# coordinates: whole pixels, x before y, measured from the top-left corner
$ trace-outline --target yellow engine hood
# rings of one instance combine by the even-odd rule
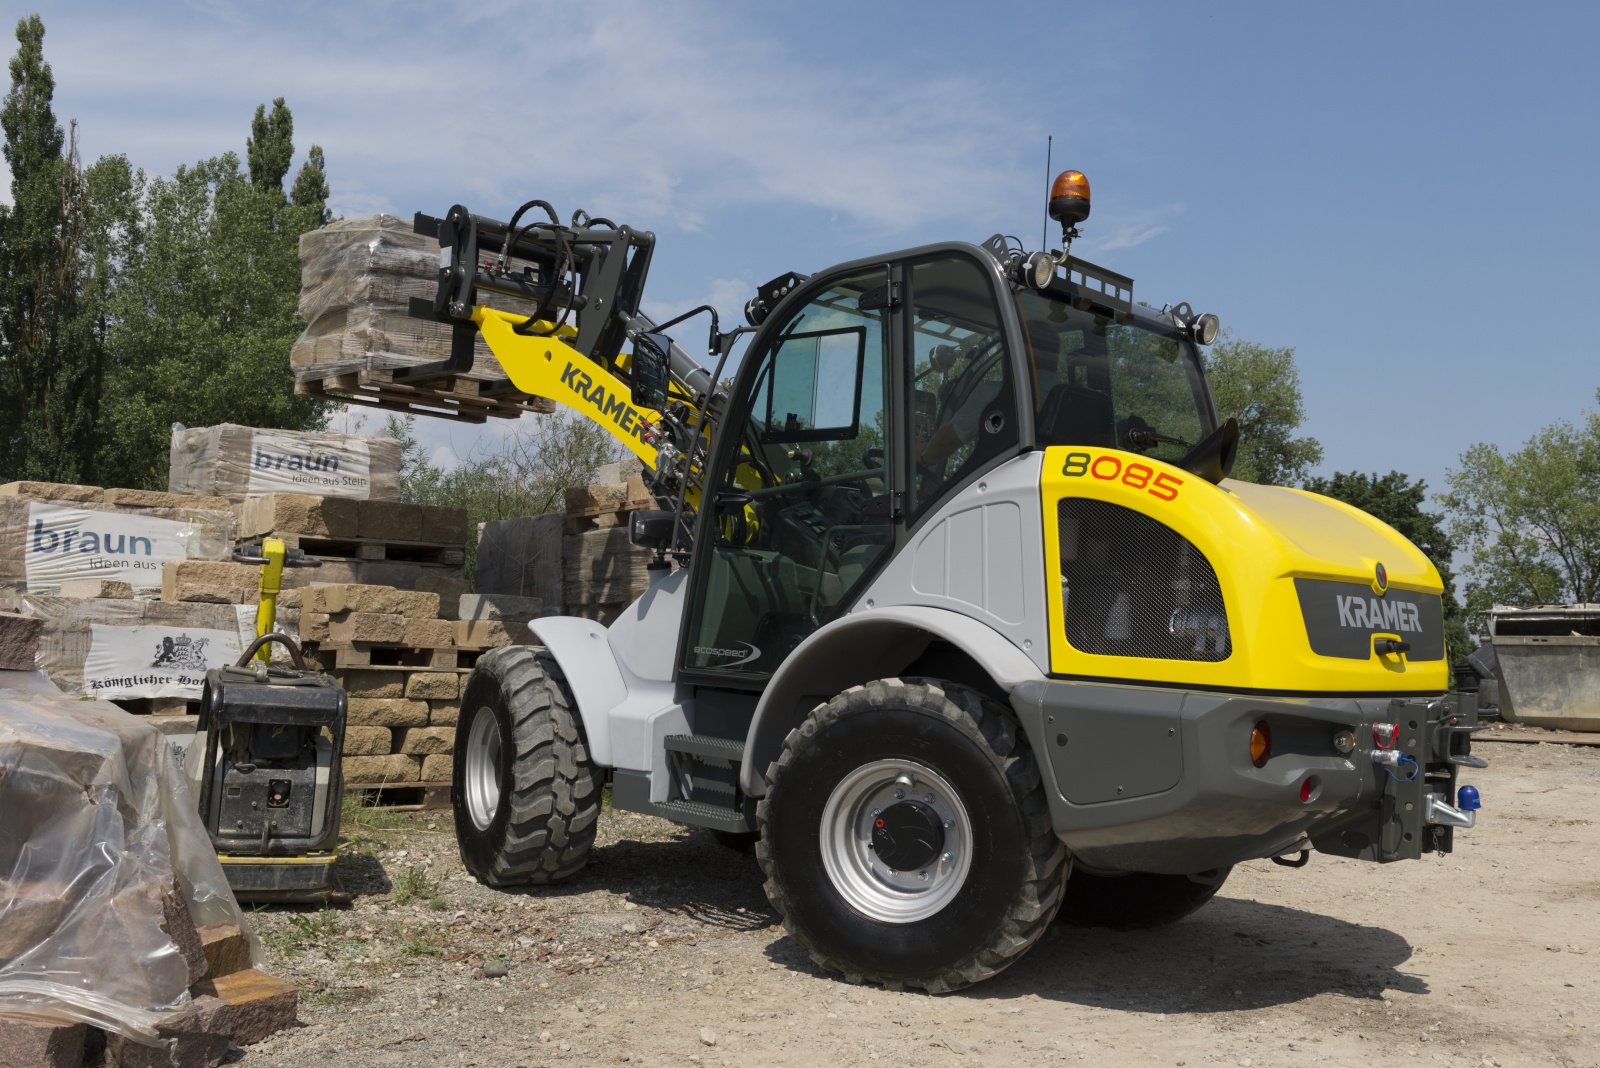
[[[1063,594],[1051,598],[1051,670],[1058,675],[1157,682],[1218,689],[1303,694],[1406,694],[1443,692],[1448,682],[1439,605],[1440,575],[1424,554],[1392,528],[1355,508],[1314,493],[1226,480],[1219,486],[1158,460],[1113,450],[1060,447],[1047,450],[1041,484],[1047,566],[1062,577]],[[1073,577],[1083,589],[1073,611],[1080,614],[1117,601],[1105,591],[1120,582],[1151,603],[1129,617],[1126,595],[1105,632],[1120,637],[1134,617],[1151,633],[1160,628],[1176,635],[1197,585],[1211,582],[1207,563],[1226,614],[1226,647],[1201,660],[1171,654],[1173,639],[1121,643],[1141,655],[1119,655],[1116,641],[1083,640],[1084,620],[1067,621]],[[1197,570],[1163,584],[1163,562],[1141,560],[1139,553],[1174,554],[1188,561],[1204,557]],[[1137,513],[1099,511],[1100,520],[1086,525],[1072,518],[1085,506],[1071,501],[1098,501]],[[1407,642],[1408,651],[1385,651],[1388,637]],[[1075,646],[1068,629],[1081,636]]]

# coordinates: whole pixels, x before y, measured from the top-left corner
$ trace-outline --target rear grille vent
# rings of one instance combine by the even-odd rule
[[[1132,509],[1095,500],[1066,498],[1058,506],[1065,634],[1072,647],[1090,654],[1210,662],[1225,660],[1231,651],[1228,623],[1216,573],[1207,559],[1191,542],[1164,524]]]

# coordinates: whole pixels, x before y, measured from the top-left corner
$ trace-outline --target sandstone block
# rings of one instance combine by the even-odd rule
[[[398,589],[388,586],[341,583],[337,584],[311,586],[304,592],[303,607],[311,611],[333,614],[347,612],[395,614],[411,617],[437,618],[441,599],[434,593]]]
[[[362,503],[354,499],[290,493],[272,493],[247,500],[234,508],[240,519],[239,537],[250,538],[268,534],[301,534],[345,538],[360,537],[358,505]]]
[[[428,702],[429,710],[429,726],[448,726],[453,727],[458,723],[460,708],[460,700],[436,700]]]
[[[425,527],[425,506],[393,501],[367,501],[361,503],[358,514],[358,537],[386,541],[423,541],[422,533]]]
[[[287,983],[256,969],[246,969],[201,981],[192,989],[196,999],[195,1013],[207,1031],[221,1034],[238,1045],[250,1045],[295,1024],[297,1016],[298,990]]]
[[[103,503],[105,491],[99,487],[70,484],[61,484],[27,481],[18,481],[0,485],[0,496],[17,496],[35,499],[75,503]]]
[[[219,923],[200,927],[198,931],[206,961],[207,976],[211,978],[232,974],[250,967],[250,951],[248,942],[240,927],[230,923]]]
[[[454,645],[455,631],[455,624],[449,620],[410,618],[405,620],[404,632],[402,640],[404,645],[421,648],[446,648]]]
[[[405,617],[399,615],[370,612],[346,612],[331,617],[328,626],[329,641],[340,644],[349,644],[357,641],[383,643],[398,643],[404,639],[406,623]]]
[[[526,624],[509,620],[490,619],[486,620],[461,620],[456,623],[455,644],[460,647],[483,649],[515,644],[531,644],[533,640],[531,632]]]
[[[232,502],[225,496],[196,495],[139,489],[111,488],[104,491],[104,500],[108,503],[128,508],[196,508],[228,511],[232,508]]]
[[[470,594],[459,597],[457,618],[464,621],[493,620],[528,621],[546,614],[542,598],[499,594]]]
[[[125,581],[89,578],[63,580],[58,591],[58,596],[65,598],[88,599],[131,599],[133,595],[133,586]]]
[[[397,697],[389,699],[369,699],[354,697],[349,699],[348,714],[349,730],[362,727],[402,728],[428,726],[430,721],[429,705],[425,701],[404,699]],[[386,747],[382,753],[388,753],[391,747]],[[376,754],[351,754],[356,755],[380,755]]]
[[[215,1068],[226,1061],[229,1053],[229,1040],[226,1035],[202,1029],[192,1004],[189,1008],[157,1025],[159,1043],[153,1046],[136,1043],[119,1035],[110,1035],[107,1040],[106,1063],[113,1068]]]
[[[298,628],[302,642],[320,643],[329,641],[329,629],[330,617],[326,613],[307,611],[302,611],[299,618]]]
[[[353,725],[346,728],[344,752],[348,756],[369,755],[387,755],[393,750],[393,733],[388,726]]]
[[[431,699],[457,699],[460,695],[461,676],[455,673],[437,672],[413,672],[406,683],[405,694],[408,698]]]
[[[174,883],[162,889],[161,902],[163,918],[161,927],[173,940],[187,965],[189,981],[191,985],[206,975],[206,958],[203,945],[181,889]]]
[[[453,776],[453,763],[454,759],[453,755],[438,754],[423,757],[421,781],[433,783],[442,783],[451,781]]]
[[[53,1022],[15,1017],[0,1017],[0,1068],[80,1068],[84,1059],[84,1050],[88,1027],[81,1023]]]
[[[456,730],[452,727],[431,727],[408,728],[399,732],[397,738],[399,752],[409,755],[420,756],[429,756],[452,753]]]
[[[406,676],[402,671],[382,669],[346,669],[337,673],[339,680],[351,699],[385,699],[406,697]]]
[[[402,754],[391,754],[384,756],[365,756],[347,757],[342,762],[345,782],[352,785],[373,785],[407,783],[420,780],[421,758]]]
[[[170,602],[181,601],[226,604],[249,604],[258,601],[260,570],[258,566],[226,561],[174,560],[163,563],[161,600]],[[286,585],[294,581],[287,571],[283,577]]]
[[[13,671],[34,671],[40,635],[45,622],[39,618],[8,613],[0,613],[0,670]]]

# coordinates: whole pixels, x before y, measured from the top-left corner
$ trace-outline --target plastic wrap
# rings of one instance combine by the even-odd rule
[[[232,553],[237,520],[232,511],[209,508],[173,507],[137,507],[92,500],[72,501],[0,495],[0,593],[54,594],[63,582],[78,579],[120,580],[130,583],[136,595],[156,596],[162,586],[162,564],[169,559],[226,560]]]
[[[190,966],[172,932],[187,924],[233,923],[247,930],[169,746],[154,727],[109,705],[74,701],[57,693],[42,673],[0,673],[0,1013],[81,1021],[134,1038],[153,1039],[156,1022],[189,1002]],[[249,935],[253,962],[260,959],[260,945]]]
[[[400,441],[388,437],[364,438],[328,432],[303,432],[254,428],[230,423],[208,427],[175,429],[170,442],[169,491],[187,494],[213,494],[236,501],[267,493],[290,492],[360,499],[400,500]]]
[[[25,602],[26,613],[44,619],[36,662],[61,692],[105,700],[166,697],[199,700],[207,668],[233,663],[255,635],[255,606],[94,598],[87,599],[29,596]]]
[[[412,223],[389,214],[337,221],[302,236],[298,250],[303,268],[299,313],[309,324],[291,350],[291,362],[298,380],[317,380],[354,371],[388,369],[448,359],[453,331],[449,325],[408,315],[411,297],[435,298],[440,252],[437,240],[412,233]],[[506,376],[480,335],[476,340],[473,369],[462,377],[500,380]],[[533,311],[532,303],[495,296],[491,303],[497,308],[527,314]]]

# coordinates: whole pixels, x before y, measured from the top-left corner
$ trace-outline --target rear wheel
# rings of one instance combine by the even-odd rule
[[[1008,710],[971,690],[930,680],[886,679],[849,690],[814,711],[786,740],[781,755],[768,771],[769,790],[757,809],[761,835],[757,848],[769,898],[783,917],[786,929],[819,965],[849,978],[946,992],[986,979],[1012,964],[1044,932],[1059,905],[1067,854],[1052,830],[1038,769]]]
[[[1139,872],[1120,874],[1093,874],[1078,867],[1068,881],[1059,917],[1061,922],[1075,926],[1096,926],[1126,930],[1158,927],[1180,920],[1202,907],[1216,894],[1231,872],[1231,866],[1191,875],[1173,875]]]
[[[452,800],[458,841],[464,865],[479,880],[491,886],[556,882],[574,876],[583,866],[595,837],[600,804],[600,779],[591,763],[565,679],[554,659],[542,650],[512,645],[493,650],[479,658],[463,696],[453,768]]]

